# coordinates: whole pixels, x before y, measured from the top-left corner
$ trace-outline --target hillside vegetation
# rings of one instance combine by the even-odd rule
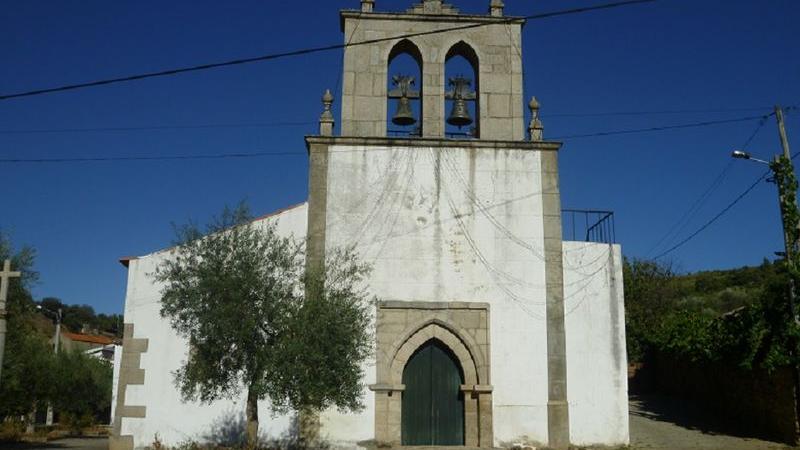
[[[760,367],[769,369],[789,363],[787,345],[798,331],[792,326],[788,303],[787,275],[782,263],[775,263],[765,260],[760,266],[678,275],[666,264],[643,260],[625,260],[625,295],[629,361],[634,362],[644,361],[656,350],[698,361],[726,360],[746,368]]]

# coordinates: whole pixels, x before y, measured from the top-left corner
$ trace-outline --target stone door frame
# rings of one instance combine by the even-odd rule
[[[380,445],[401,446],[402,391],[406,388],[402,383],[403,369],[414,352],[431,339],[437,339],[455,355],[464,373],[464,383],[461,387],[464,397],[464,415],[465,447],[493,447],[492,394],[493,388],[490,383],[489,356],[489,305],[485,303],[445,302],[419,302],[390,301],[379,303],[377,307],[376,333],[377,341],[376,356],[377,382],[369,387],[375,394],[375,441]]]

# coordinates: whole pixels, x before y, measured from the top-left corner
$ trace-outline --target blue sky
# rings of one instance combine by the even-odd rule
[[[323,90],[338,86],[342,54],[332,52],[115,85],[0,102],[0,158],[34,158],[204,154],[269,151],[297,152],[296,156],[222,160],[45,164],[0,164],[3,189],[0,226],[18,244],[36,247],[41,281],[34,289],[35,297],[57,296],[69,303],[88,303],[101,312],[121,312],[124,302],[126,270],[116,261],[120,256],[144,254],[169,245],[173,236],[170,222],[204,221],[227,205],[246,198],[257,215],[306,199],[307,163],[302,135],[314,133]],[[754,116],[768,112],[771,104],[800,104],[800,61],[798,57],[800,3],[792,0],[660,0],[655,3],[529,22],[523,34],[526,96],[538,96],[548,137]],[[76,2],[5,1],[0,19],[0,94],[341,42],[337,10],[358,7],[358,0],[268,1]],[[731,149],[741,146],[758,124],[754,121],[681,130],[566,140],[560,158],[563,207],[615,210],[617,237],[626,255],[643,258],[725,168],[725,176],[679,237],[687,235],[719,211],[759,176],[763,167],[742,160],[729,165]],[[764,183],[701,235],[669,256],[680,269],[690,271],[757,264],[783,246],[774,186]],[[588,0],[506,0],[508,14],[523,15],[601,3]],[[17,132],[27,130],[269,123],[291,122],[299,125],[85,132]],[[780,149],[773,117],[750,144],[751,152],[766,158]],[[667,114],[586,116],[582,114],[644,111],[739,109],[743,111]],[[789,139],[800,152],[800,112],[787,116]],[[483,13],[490,0],[453,1],[461,10]],[[377,0],[378,10],[404,10],[412,1]]]

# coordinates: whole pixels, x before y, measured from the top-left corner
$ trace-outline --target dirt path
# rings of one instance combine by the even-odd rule
[[[102,438],[73,438],[61,439],[44,443],[30,443],[8,444],[0,444],[0,449],[7,450],[55,450],[59,449],[68,450],[108,450],[108,438]]]
[[[707,450],[773,450],[790,448],[782,444],[765,441],[745,436],[734,436],[726,433],[735,433],[699,409],[685,402],[656,396],[641,396],[630,399],[630,432],[632,449]]]

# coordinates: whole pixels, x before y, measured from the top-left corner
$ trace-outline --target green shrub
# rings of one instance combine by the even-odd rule
[[[15,442],[20,440],[25,431],[25,423],[18,419],[14,418],[7,418],[0,423],[0,442]]]

